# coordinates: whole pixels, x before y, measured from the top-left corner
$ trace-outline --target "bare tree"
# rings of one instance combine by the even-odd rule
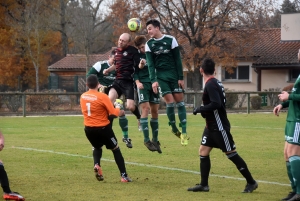
[[[42,66],[45,67],[45,56],[50,49],[56,44],[53,39],[55,38],[55,34],[49,30],[49,18],[50,14],[49,10],[45,9],[44,4],[45,6],[45,0],[26,0],[23,21],[20,31],[25,39],[25,45],[24,43],[25,50],[35,70],[35,81],[36,91],[39,92],[39,84],[41,69]],[[42,70],[45,72],[45,69]]]
[[[203,59],[207,57],[211,57],[224,65],[228,71],[237,64],[238,58],[247,56],[247,51],[249,51],[245,45],[250,43],[254,40],[253,33],[256,28],[262,27],[262,25],[259,26],[258,13],[269,13],[273,11],[273,0],[264,0],[266,1],[252,0],[132,0],[134,3],[126,1],[118,0],[111,7],[113,11],[111,15],[121,21],[124,17],[128,16],[123,23],[130,18],[137,16],[142,19],[144,23],[151,18],[157,18],[161,23],[161,28],[164,33],[172,35],[176,37],[181,47],[182,58],[186,68],[193,73],[193,83],[200,83],[199,79],[201,78],[199,71],[199,67]],[[202,87],[199,85],[195,85],[194,90],[198,91]],[[239,52],[233,52],[232,49],[237,49]]]

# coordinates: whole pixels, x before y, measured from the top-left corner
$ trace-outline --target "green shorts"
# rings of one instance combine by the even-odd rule
[[[300,132],[300,122],[291,122],[287,121],[286,123],[285,132],[285,141],[286,141],[291,144],[295,144],[300,145],[300,140],[299,136]]]
[[[145,83],[143,83],[143,85],[144,89],[138,89],[138,96],[139,104],[144,102],[148,102],[156,104],[159,104],[160,102],[160,97],[159,93],[155,94],[152,89],[152,84],[149,82]]]
[[[158,78],[158,82],[161,89],[161,93],[163,97],[164,96],[167,94],[178,93],[182,93],[184,92],[182,88],[179,87],[178,82],[179,81],[167,81],[159,79]]]

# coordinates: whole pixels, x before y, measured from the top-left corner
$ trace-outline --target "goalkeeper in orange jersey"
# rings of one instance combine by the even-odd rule
[[[84,123],[85,127],[84,130],[87,138],[96,151],[97,155],[93,155],[94,161],[94,171],[97,179],[100,181],[104,180],[100,163],[102,155],[102,148],[104,144],[108,150],[109,149],[112,150],[114,157],[116,163],[119,169],[121,176],[121,182],[129,182],[133,181],[128,177],[126,170],[124,159],[118,145],[117,140],[110,124],[109,116],[117,117],[125,113],[124,112],[121,100],[117,100],[114,107],[109,98],[106,94],[98,92],[98,87],[99,83],[96,75],[90,75],[87,79],[87,85],[89,90],[81,95],[80,100],[81,110],[83,114],[84,118]]]

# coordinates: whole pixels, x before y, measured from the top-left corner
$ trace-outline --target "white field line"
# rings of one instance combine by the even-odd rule
[[[162,169],[166,170],[177,171],[186,173],[199,174],[199,172],[197,171],[188,170],[184,169],[167,167],[163,166],[152,165],[140,163],[132,162],[124,162],[127,164],[145,167],[152,168]],[[58,152],[50,150],[44,150],[32,148],[20,147],[13,147],[11,148],[17,149],[31,151],[48,153],[62,155],[70,156],[74,157],[87,158],[91,159],[94,157],[67,153],[63,152]],[[255,180],[259,183],[262,183],[275,185],[286,186],[290,186],[290,184],[285,184],[277,182],[273,182],[261,180]],[[208,175],[210,176],[224,178],[228,179],[239,180],[246,180],[243,178],[233,177],[229,176],[213,174]],[[106,159],[102,158],[101,160],[115,163],[115,161],[114,160]]]
[[[271,127],[255,127],[239,126],[231,126],[231,128],[235,128],[248,129],[261,129],[278,130],[284,130],[284,127],[279,128]],[[48,126],[46,127],[40,127],[38,128],[49,129],[56,129],[60,128],[60,129],[64,128],[62,129],[67,129],[72,128],[70,127],[64,127],[66,126],[62,127]],[[26,128],[24,127],[2,127],[2,129],[32,129],[31,127]],[[196,125],[193,125],[193,127],[199,127],[204,128],[205,124],[200,124]],[[72,126],[73,129],[74,128],[82,128],[85,126]],[[134,128],[138,126],[127,126],[130,127],[134,127]],[[162,125],[162,126],[159,127],[166,127]]]

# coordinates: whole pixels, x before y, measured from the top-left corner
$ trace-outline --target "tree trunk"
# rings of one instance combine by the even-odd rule
[[[192,78],[193,82],[193,88],[194,92],[200,92],[203,88],[203,78],[200,73],[199,68],[195,68],[193,74]],[[194,104],[194,106],[200,106],[202,103],[202,96],[199,94],[195,93]]]
[[[36,75],[36,92],[39,92],[39,66],[35,64],[34,63]]]
[[[64,0],[60,0],[61,17],[60,20],[61,18],[60,22],[61,30],[62,49],[63,54],[64,58],[67,54],[68,52],[68,37],[66,33],[66,22],[65,18],[66,6]]]

